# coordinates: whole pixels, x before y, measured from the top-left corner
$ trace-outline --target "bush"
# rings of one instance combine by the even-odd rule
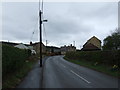
[[[84,60],[93,62],[97,62],[103,64],[112,66],[113,65],[118,65],[120,62],[120,50],[115,50],[117,51],[83,51],[71,52],[67,52],[65,56],[67,58],[74,60]]]
[[[19,49],[8,45],[4,45],[3,43],[2,48],[2,68],[3,80],[5,76],[9,73],[13,73],[18,70],[23,66],[26,59],[30,56],[31,52],[29,50],[25,50]]]

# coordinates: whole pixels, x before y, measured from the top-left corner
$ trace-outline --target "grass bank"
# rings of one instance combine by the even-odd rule
[[[22,68],[17,71],[13,73],[8,73],[10,74],[6,75],[6,77],[2,82],[2,88],[15,88],[24,78],[32,68],[36,62],[37,61],[26,61],[23,66],[24,67],[20,67]]]
[[[113,70],[113,66],[115,63],[117,66],[117,60],[115,60],[119,57],[113,57],[112,59],[112,56],[110,60],[108,55],[107,57],[106,55],[105,60],[103,56],[102,58],[103,53],[107,54],[105,53],[107,52],[101,52],[97,51],[99,52],[90,52],[92,53],[88,52],[72,52],[66,53],[65,57],[63,58],[66,59],[66,60],[79,65],[90,68],[103,73],[116,77],[119,77],[120,79],[120,69],[116,70]],[[109,62],[113,60],[114,62],[112,66],[112,64],[113,63]],[[108,60],[107,58],[108,56]],[[108,62],[110,63],[107,63]]]

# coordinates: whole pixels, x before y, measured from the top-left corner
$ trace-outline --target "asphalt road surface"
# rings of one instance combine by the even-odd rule
[[[38,59],[38,62],[34,65],[32,69],[23,80],[16,88],[42,88],[42,74],[43,76],[42,72],[42,68],[40,68],[40,62]],[[48,57],[44,57],[46,58],[43,58],[43,65],[45,62]]]
[[[45,61],[43,69],[43,78],[42,87],[45,88],[118,88],[118,79],[107,75],[93,70],[91,69],[86,68],[69,62],[63,59],[63,56],[54,56],[50,57]]]

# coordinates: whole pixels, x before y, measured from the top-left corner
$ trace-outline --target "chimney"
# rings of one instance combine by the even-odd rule
[[[32,45],[32,41],[30,41],[30,45]]]

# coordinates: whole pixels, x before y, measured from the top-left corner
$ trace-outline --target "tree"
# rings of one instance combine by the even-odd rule
[[[120,50],[120,29],[116,29],[115,32],[114,32],[109,36],[108,36],[104,39],[103,50]]]

